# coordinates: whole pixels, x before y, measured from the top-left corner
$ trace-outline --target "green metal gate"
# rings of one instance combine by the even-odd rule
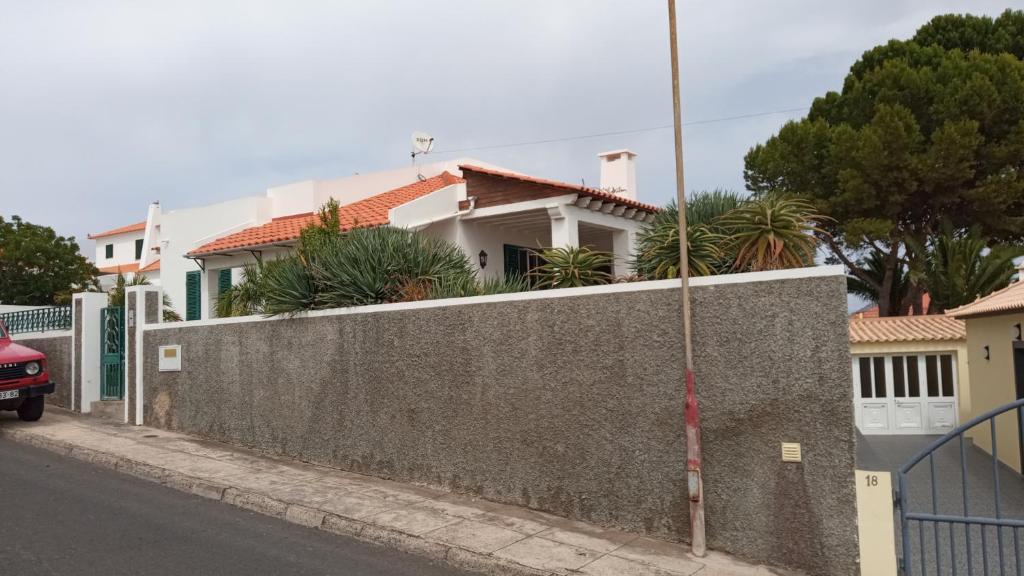
[[[120,400],[124,398],[124,346],[125,342],[124,307],[108,307],[101,310],[101,400]]]

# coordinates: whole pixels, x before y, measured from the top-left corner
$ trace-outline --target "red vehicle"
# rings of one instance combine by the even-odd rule
[[[0,410],[16,410],[20,419],[26,421],[38,421],[44,413],[44,395],[54,392],[55,384],[50,381],[46,368],[46,359],[44,354],[16,343],[11,339],[5,325],[0,320]]]

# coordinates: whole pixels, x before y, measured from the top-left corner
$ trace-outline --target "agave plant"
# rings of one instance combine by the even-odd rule
[[[292,314],[314,308],[317,294],[312,275],[303,260],[296,255],[263,262],[259,287],[262,291],[263,311],[267,315]]]
[[[441,278],[431,284],[427,299],[457,298],[463,297],[522,292],[532,290],[528,279],[516,274],[511,274],[502,278],[488,277],[482,280],[476,277],[468,277],[460,276],[452,278]]]
[[[724,248],[727,240],[718,223],[722,217],[747,201],[736,192],[717,190],[696,192],[687,203],[687,239],[689,276],[702,276],[725,273],[731,270],[734,263],[729,254]],[[652,222],[644,224],[637,237],[637,250],[632,263],[635,273],[643,278],[654,279],[678,278],[680,271],[679,245],[678,207],[674,199],[657,214]]]
[[[613,278],[610,272],[614,260],[611,254],[593,250],[587,247],[560,247],[541,250],[540,254],[542,263],[530,272],[534,287],[539,289],[577,287],[611,283]]]
[[[351,306],[401,301],[413,295],[417,285],[426,290],[434,283],[443,279],[464,281],[474,274],[468,258],[457,245],[443,239],[395,227],[383,226],[372,228],[358,228],[348,232],[328,250],[311,256],[307,264],[315,289],[315,306],[321,308]]]
[[[813,265],[818,242],[813,233],[826,234],[817,224],[824,219],[809,202],[793,197],[768,195],[744,204],[718,219],[718,224],[729,237],[728,249],[736,259],[732,269],[759,271],[792,268]]]

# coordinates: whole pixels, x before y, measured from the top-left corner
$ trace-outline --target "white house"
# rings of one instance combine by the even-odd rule
[[[625,149],[601,154],[601,185],[595,188],[537,178],[468,158],[433,163],[325,181],[304,181],[268,189],[265,194],[194,208],[164,211],[158,203],[151,206],[146,222],[90,236],[97,240],[97,264],[102,270],[134,266],[148,276],[155,266],[163,289],[186,319],[209,318],[218,292],[237,280],[243,264],[292,252],[302,228],[316,220],[315,211],[332,197],[339,201],[343,227],[390,225],[434,234],[460,245],[483,276],[502,276],[507,272],[526,273],[535,262],[531,249],[554,246],[588,246],[615,254],[614,274],[626,276],[637,233],[644,221],[651,219],[658,208],[637,201],[634,153]]]
[[[89,234],[88,238],[96,242],[94,262],[101,274],[99,278],[101,287],[106,290],[112,286],[119,272],[129,279],[141,273],[154,285],[160,284],[159,223],[160,212],[158,203],[149,207],[147,220],[99,233]]]

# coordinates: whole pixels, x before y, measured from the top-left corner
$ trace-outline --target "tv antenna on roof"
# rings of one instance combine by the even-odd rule
[[[411,137],[412,149],[411,155],[413,164],[415,164],[416,156],[429,153],[434,148],[434,138],[423,132],[414,132]]]

